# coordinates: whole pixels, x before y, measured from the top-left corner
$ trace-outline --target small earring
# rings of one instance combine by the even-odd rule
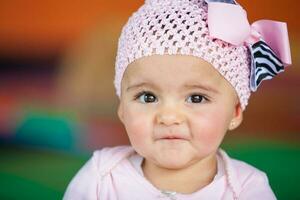
[[[233,129],[235,126],[235,122],[233,121],[231,121],[230,125],[230,129]]]

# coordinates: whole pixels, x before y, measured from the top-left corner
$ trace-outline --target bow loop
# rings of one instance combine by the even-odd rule
[[[236,46],[242,45],[246,45],[250,48],[251,56],[251,63],[250,88],[252,91],[256,91],[258,87],[263,80],[271,79],[280,72],[284,71],[284,67],[291,64],[291,55],[287,27],[286,23],[282,22],[267,20],[260,20],[255,22],[250,26],[247,18],[247,14],[245,10],[233,0],[205,0],[208,4],[208,23],[209,33],[211,37],[219,39]]]
[[[210,35],[211,37],[220,39],[226,42],[236,45],[240,45],[248,38],[250,31],[250,26],[248,21],[246,12],[241,6],[227,3],[212,2],[208,4],[208,23]]]
[[[291,64],[291,60],[290,47],[288,33],[287,24],[284,22],[275,21],[269,20],[260,20],[255,22],[251,25],[251,29],[255,29],[259,33],[261,37],[271,48],[275,53],[281,60],[285,66],[289,65]]]

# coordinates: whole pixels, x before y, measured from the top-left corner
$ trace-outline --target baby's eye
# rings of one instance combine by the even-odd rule
[[[143,103],[152,103],[156,101],[156,98],[152,93],[143,91],[144,92],[138,93],[135,97],[135,99],[139,99],[139,101],[141,101]]]
[[[189,96],[187,101],[193,103],[202,103],[202,102],[207,100],[207,98],[202,95],[196,94]]]

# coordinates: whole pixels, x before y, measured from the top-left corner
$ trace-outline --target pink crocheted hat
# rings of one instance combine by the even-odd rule
[[[267,74],[260,75],[264,78],[254,76],[267,70],[256,69],[251,71],[251,63],[253,67],[253,60],[251,60],[251,56],[255,49],[249,50],[247,44],[243,43],[238,45],[234,45],[223,40],[211,37],[209,33],[208,18],[208,5],[206,1],[213,2],[213,0],[146,0],[144,4],[131,16],[123,28],[119,40],[115,68],[115,76],[114,83],[117,95],[120,99],[121,91],[121,83],[123,75],[128,65],[132,62],[140,58],[156,54],[162,55],[167,54],[172,55],[176,54],[196,56],[210,63],[234,88],[239,98],[243,111],[247,105],[251,90],[255,91],[257,86],[264,79],[269,79],[275,75],[271,73]],[[249,85],[253,82],[255,86],[254,90]],[[221,12],[221,20],[225,12]],[[234,27],[232,32],[238,32]],[[244,26],[249,25],[248,20]],[[278,73],[282,71],[281,67]],[[233,21],[237,17],[233,17]],[[233,0],[232,3],[237,3]],[[266,45],[264,43],[259,45]]]
[[[207,3],[203,0],[151,0],[144,3],[129,19],[123,28],[119,40],[115,68],[115,78],[114,83],[118,97],[121,95],[121,81],[125,70],[130,63],[142,57],[157,54],[162,55],[166,52],[170,55],[178,54],[195,56],[203,59],[212,64],[229,82],[237,92],[242,108],[244,110],[250,97],[249,78],[249,53],[247,47],[243,46],[237,47],[220,40],[212,39],[209,35],[207,21]]]

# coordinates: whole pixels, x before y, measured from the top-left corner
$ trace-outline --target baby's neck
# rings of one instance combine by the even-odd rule
[[[216,154],[212,154],[212,155],[185,168],[176,170],[172,169],[163,168],[145,159],[142,165],[144,176],[156,187],[161,190],[173,191],[184,194],[189,194],[197,191],[209,184],[214,178],[217,172],[217,163]]]

